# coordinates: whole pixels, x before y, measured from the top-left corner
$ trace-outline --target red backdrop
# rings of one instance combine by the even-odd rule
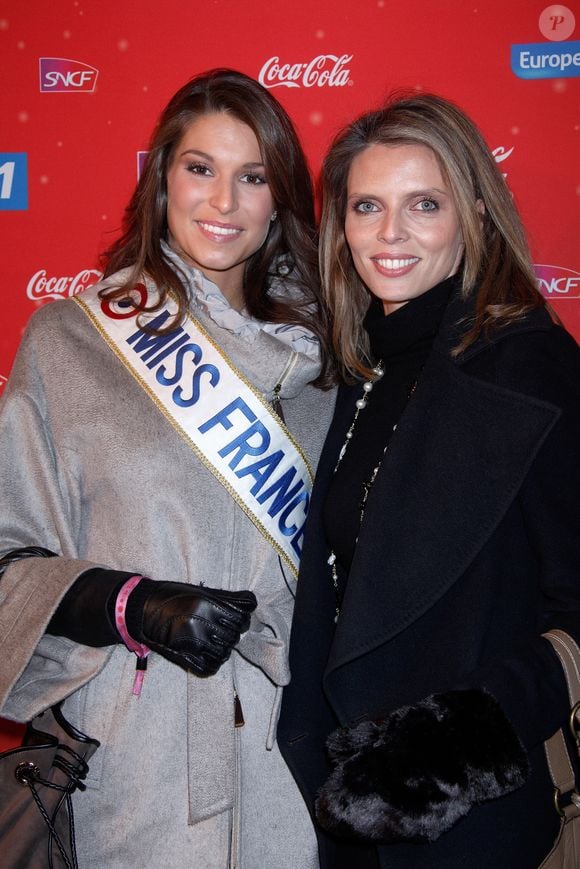
[[[215,66],[232,66],[260,79],[282,102],[298,125],[315,175],[332,135],[351,117],[378,104],[390,90],[403,87],[435,91],[458,102],[479,123],[506,176],[527,227],[541,288],[569,329],[580,338],[580,294],[578,141],[579,137],[580,13],[577,2],[557,6],[541,0],[473,0],[461,3],[456,0],[291,0],[217,0],[198,2],[143,0],[29,0],[25,4],[11,0],[0,7],[0,47],[3,69],[0,108],[3,125],[0,158],[0,218],[3,238],[0,349],[0,390],[7,377],[23,327],[36,305],[79,291],[98,277],[98,255],[118,233],[124,206],[136,181],[138,152],[145,149],[157,114],[175,90],[194,74]]]

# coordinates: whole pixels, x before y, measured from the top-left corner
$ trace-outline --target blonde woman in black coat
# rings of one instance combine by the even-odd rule
[[[279,735],[281,748],[318,823],[321,864],[324,869],[373,867],[535,869],[550,850],[559,826],[542,743],[567,719],[567,691],[558,660],[542,634],[552,628],[563,628],[580,641],[580,462],[580,368],[577,344],[550,315],[536,285],[525,238],[512,197],[480,133],[464,113],[448,101],[432,95],[412,95],[359,119],[337,137],[325,161],[321,257],[324,288],[334,319],[334,346],[345,378],[318,472],[306,535],[291,641],[292,682],[285,695]]]

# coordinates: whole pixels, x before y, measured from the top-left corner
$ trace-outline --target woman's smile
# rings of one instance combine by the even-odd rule
[[[197,220],[197,224],[206,237],[213,239],[217,243],[227,242],[238,238],[243,231],[243,227],[207,221],[203,221]]]
[[[274,210],[273,198],[267,180],[260,147],[252,128],[224,111],[200,116],[189,125],[177,147],[167,173],[167,218],[169,243],[181,257],[215,283],[233,306],[239,308],[243,306],[243,276],[246,262],[263,244],[268,234]]]
[[[410,257],[390,255],[386,256],[380,254],[372,257],[372,259],[379,273],[388,277],[399,277],[410,272],[415,265],[420,261],[418,257]]]
[[[412,144],[390,145],[372,144],[354,158],[349,171],[347,189],[348,195],[345,234],[357,272],[371,293],[381,300],[386,314],[425,292],[458,270],[463,254],[463,243],[458,215],[449,187],[433,152],[427,146]]]

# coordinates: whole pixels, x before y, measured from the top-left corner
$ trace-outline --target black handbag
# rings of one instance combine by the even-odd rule
[[[88,761],[101,743],[79,731],[65,719],[59,704],[38,716],[28,725],[22,746],[0,753],[0,864],[3,869],[77,869],[73,810],[71,796],[76,789],[85,790],[83,782],[88,772]]]

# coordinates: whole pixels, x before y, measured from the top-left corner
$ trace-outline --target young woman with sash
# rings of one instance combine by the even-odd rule
[[[87,790],[74,798],[79,865],[100,867],[313,868],[317,865],[315,837],[306,808],[278,750],[275,737],[281,689],[289,680],[287,644],[312,475],[332,410],[324,312],[318,296],[312,188],[306,162],[290,120],[276,100],[254,80],[234,71],[216,70],[189,81],[168,103],[153,136],[146,166],[127,211],[125,233],[108,253],[105,280],[76,298],[44,306],[31,319],[2,399],[0,481],[1,606],[0,715],[23,722],[60,700],[69,722],[102,743],[91,761]]]
[[[324,291],[334,315],[334,341],[345,379],[319,467],[307,528],[294,617],[290,661],[292,680],[285,695],[277,738],[318,822],[323,869],[424,869],[534,869],[553,845],[560,823],[543,745],[569,718],[568,692],[558,658],[543,633],[557,627],[580,639],[580,461],[580,355],[575,341],[551,316],[539,292],[521,224],[510,191],[475,125],[457,106],[435,95],[411,94],[354,121],[336,139],[324,163],[324,201],[320,246]]]

